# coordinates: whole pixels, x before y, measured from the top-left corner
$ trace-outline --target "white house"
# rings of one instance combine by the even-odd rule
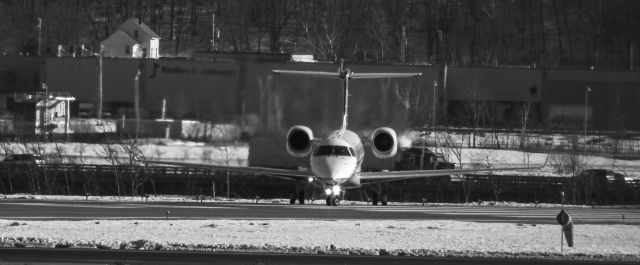
[[[103,54],[108,57],[141,58],[159,58],[159,44],[160,36],[153,31],[148,26],[137,19],[128,19],[112,34],[106,39],[101,42]]]

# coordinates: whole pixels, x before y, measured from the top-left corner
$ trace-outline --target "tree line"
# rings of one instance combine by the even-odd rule
[[[5,54],[52,54],[51,47],[62,45],[96,47],[126,19],[139,18],[161,36],[161,53],[165,56],[180,56],[201,51],[292,53],[313,53],[319,61],[337,61],[340,57],[350,61],[381,63],[423,63],[468,66],[583,67],[633,69],[638,57],[636,48],[640,35],[640,1],[567,0],[563,1],[529,0],[332,0],[139,0],[0,0],[0,51]]]

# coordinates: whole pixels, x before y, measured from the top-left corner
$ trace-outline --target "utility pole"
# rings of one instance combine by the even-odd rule
[[[98,103],[97,116],[98,119],[102,119],[103,107],[103,46],[102,44],[100,45],[99,62],[98,85],[98,95],[99,99]]]
[[[629,70],[632,71],[634,70],[634,43],[630,43],[630,47],[629,64]]]
[[[211,51],[216,51],[216,13],[213,11],[211,11]]]
[[[436,92],[438,85],[437,79],[435,82],[434,80],[433,91],[433,98],[432,115],[432,128],[435,128],[436,122]]]
[[[38,23],[37,27],[38,31],[38,40],[37,55],[40,56],[41,54],[41,34],[42,24],[42,20],[39,16],[38,19]]]
[[[170,126],[173,121],[173,119],[170,119],[166,118],[166,98],[163,98],[162,105],[161,117],[160,119],[156,119],[157,122],[164,123],[165,125],[165,139],[170,139]]]
[[[408,41],[406,37],[406,25],[403,25],[402,27],[402,31],[401,56],[401,62],[404,63],[405,63],[406,53],[406,49]]]
[[[587,144],[586,146],[587,137],[587,133],[588,115],[588,96],[589,92],[591,92],[590,86],[587,86],[587,87],[585,91],[585,112],[584,131],[584,150],[586,153]]]
[[[141,73],[139,69],[135,77],[134,91],[135,109],[136,120],[135,137],[136,143],[137,141],[139,136],[140,118],[139,88],[139,81]]]

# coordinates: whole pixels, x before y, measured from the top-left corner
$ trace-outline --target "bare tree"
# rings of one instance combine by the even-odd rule
[[[558,152],[550,156],[551,165],[555,168],[558,173],[571,176],[575,175],[581,170],[587,168],[588,163],[589,159],[580,151],[580,146],[578,142],[578,138],[579,138],[577,134],[574,134],[569,137],[569,145],[570,149],[563,152]]]
[[[224,165],[230,165],[231,157],[234,153],[233,143],[233,139],[236,139],[235,135],[231,133],[231,130],[236,127],[232,125],[226,127],[225,124],[212,124],[213,128],[212,129],[213,135],[211,136],[215,139],[218,138],[216,148],[222,153],[223,157],[222,156]],[[230,172],[226,170],[226,193],[227,199],[230,199]]]
[[[520,107],[519,115],[521,127],[520,142],[520,147],[523,151],[525,148],[527,143],[527,139],[526,132],[528,121],[531,105],[530,101],[525,102],[527,103],[522,103]]]
[[[118,150],[117,145],[110,143],[104,143],[100,145],[101,150],[95,151],[97,156],[105,160],[113,167],[115,176],[115,181],[116,189],[118,197],[122,196],[120,188],[120,178],[117,166],[120,164],[119,158],[119,154]]]
[[[319,60],[336,62],[338,59],[338,52],[340,48],[343,31],[346,22],[343,17],[343,11],[340,7],[337,2],[318,1],[313,3],[312,8],[306,9],[310,12],[302,12],[299,18],[304,34],[305,38],[314,50]]]
[[[372,39],[377,43],[378,47],[378,61],[382,63],[385,59],[386,52],[389,48],[392,34],[390,26],[383,11],[379,9],[373,8],[368,8],[368,23],[366,23],[366,29]]]
[[[130,140],[126,142],[122,141],[119,142],[120,147],[124,152],[127,156],[129,165],[137,165],[139,159],[144,159],[144,155],[139,146],[138,141],[134,140]],[[149,176],[148,174],[144,174],[142,170],[136,169],[132,175],[130,181],[131,195],[135,196],[139,194],[140,187],[148,180]]]
[[[480,127],[485,125],[488,116],[489,107],[487,103],[487,99],[483,93],[479,92],[477,87],[473,86],[467,100],[465,102],[467,110],[471,119],[470,121],[472,126],[471,132],[469,136],[470,138],[468,144],[471,146],[476,147],[476,136],[477,132]]]

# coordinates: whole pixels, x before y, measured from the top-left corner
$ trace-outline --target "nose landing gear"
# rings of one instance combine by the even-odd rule
[[[334,187],[324,189],[327,196],[326,199],[326,205],[329,206],[336,206],[339,204],[342,192],[342,190],[340,186],[339,185],[335,185]]]
[[[338,195],[328,195],[326,199],[326,205],[329,206],[337,206],[340,202],[340,196]]]

